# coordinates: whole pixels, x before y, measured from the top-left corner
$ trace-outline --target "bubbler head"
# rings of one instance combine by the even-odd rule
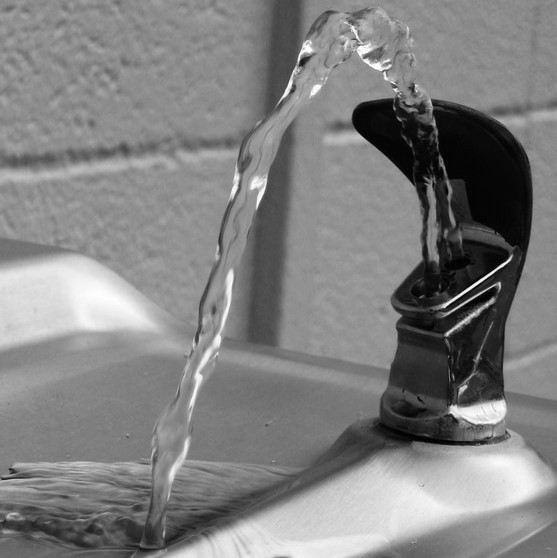
[[[462,226],[463,257],[445,263],[440,270],[444,288],[430,297],[423,287],[423,263],[417,266],[395,291],[392,298],[393,307],[401,316],[397,324],[398,345],[391,369],[389,383],[381,401],[380,415],[383,424],[400,432],[439,441],[467,443],[489,443],[506,437],[506,403],[504,394],[503,363],[505,324],[523,267],[530,234],[532,203],[531,175],[527,156],[515,137],[498,122],[475,110],[445,101],[433,101],[443,158],[454,190],[454,211]],[[412,156],[400,135],[400,126],[393,114],[391,100],[366,102],[355,110],[353,120],[357,130],[389,158],[411,179],[413,175]]]

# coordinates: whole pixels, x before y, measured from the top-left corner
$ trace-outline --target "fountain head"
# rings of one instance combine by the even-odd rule
[[[423,264],[417,266],[395,291],[392,298],[393,308],[402,315],[397,324],[398,346],[391,369],[389,383],[381,401],[381,421],[396,430],[431,439],[456,442],[493,442],[506,436],[506,408],[503,377],[503,361],[505,324],[523,266],[529,239],[532,205],[531,179],[528,159],[521,145],[504,126],[484,114],[463,106],[443,101],[434,101],[434,113],[440,136],[440,148],[453,189],[453,208],[462,228],[464,256],[443,264],[440,289],[431,297],[424,285]],[[361,104],[354,112],[353,121],[357,130],[412,179],[412,155],[400,134],[400,126],[392,112],[392,100],[382,100]]]

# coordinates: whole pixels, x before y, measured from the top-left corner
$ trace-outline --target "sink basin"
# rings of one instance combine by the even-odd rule
[[[239,520],[212,526],[217,547],[239,531],[255,540],[264,530],[283,553],[272,555],[271,546],[252,556],[285,556],[478,557],[532,558],[553,556],[557,550],[557,502],[555,480],[550,463],[557,462],[557,402],[509,393],[510,438],[500,443],[481,447],[420,442],[384,430],[374,422],[389,373],[385,370],[226,340],[216,370],[201,393],[195,419],[195,434],[189,459],[310,468],[294,485],[242,513]],[[5,308],[0,323],[1,471],[5,474],[13,462],[68,461],[133,461],[149,456],[151,431],[156,417],[176,387],[193,330],[169,316],[114,273],[84,256],[50,247],[0,239],[0,294]],[[74,550],[16,536],[0,539],[1,557],[131,556],[134,550]],[[202,535],[170,545],[164,556],[219,556]],[[483,474],[500,479],[488,486]],[[336,533],[330,527],[341,523]]]

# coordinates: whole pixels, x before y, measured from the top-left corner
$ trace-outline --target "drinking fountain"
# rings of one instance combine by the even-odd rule
[[[531,222],[532,192],[528,159],[515,137],[499,123],[478,111],[445,101],[433,101],[443,157],[453,186],[454,208],[463,230],[464,257],[442,268],[440,291],[431,296],[424,291],[422,264],[418,265],[393,293],[392,306],[401,316],[397,325],[398,345],[390,371],[225,339],[216,371],[203,389],[196,410],[196,429],[189,459],[196,461],[248,463],[290,468],[292,476],[239,512],[196,528],[161,551],[108,548],[86,550],[7,532],[0,539],[0,555],[24,557],[87,556],[244,557],[374,557],[531,558],[553,556],[557,548],[557,477],[551,463],[557,463],[557,402],[504,391],[503,364],[505,323],[526,257]],[[2,472],[14,461],[133,461],[147,455],[153,421],[177,381],[182,361],[183,343],[193,332],[153,304],[117,275],[86,257],[57,248],[4,239],[0,241],[0,295],[4,303],[0,347]],[[412,155],[402,138],[390,99],[358,105],[353,116],[355,129],[412,179]]]
[[[398,345],[385,391],[380,398],[379,417],[355,421],[322,456],[293,482],[235,517],[169,549],[168,556],[243,555],[236,547],[259,556],[478,556],[533,556],[532,550],[520,550],[520,544],[537,545],[534,534],[554,524],[557,514],[557,477],[551,465],[521,435],[507,426],[507,403],[504,391],[503,364],[505,324],[524,264],[531,225],[532,190],[528,160],[520,144],[501,124],[477,111],[443,100],[433,102],[445,164],[454,188],[454,205],[462,229],[464,256],[446,263],[441,275],[441,289],[432,295],[425,293],[423,263],[417,266],[395,291],[391,302],[401,317],[397,325]],[[411,181],[414,163],[388,99],[361,104],[354,112],[353,120],[356,130],[388,157]],[[537,549],[541,557],[552,546]],[[544,454],[552,458],[545,443]]]

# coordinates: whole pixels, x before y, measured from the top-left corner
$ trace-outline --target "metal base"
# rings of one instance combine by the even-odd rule
[[[500,441],[506,437],[506,420],[507,406],[504,397],[488,401],[479,401],[474,404],[466,406],[452,405],[435,409],[424,409],[424,405],[419,402],[417,397],[409,391],[390,384],[382,397],[380,412],[381,420],[395,430],[421,438],[439,441],[462,443],[492,443]]]
[[[299,479],[272,498],[225,522],[168,548],[165,557],[270,556],[321,556],[349,558],[358,555],[373,557],[402,556],[423,557],[435,555],[469,558],[497,555],[555,521],[555,502],[557,498],[557,478],[552,468],[517,434],[511,432],[506,440],[489,445],[477,446],[450,445],[418,441],[392,433],[372,420],[357,422],[349,428],[318,463],[304,472]]]

